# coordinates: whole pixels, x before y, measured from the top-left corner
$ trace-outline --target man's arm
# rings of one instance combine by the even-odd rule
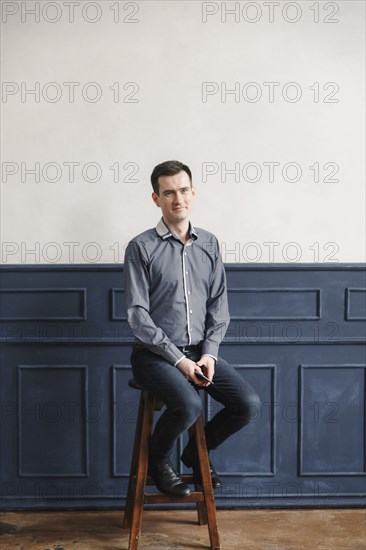
[[[206,383],[197,378],[194,373],[203,371],[196,364],[196,363],[187,358],[171,341],[163,331],[153,321],[149,313],[149,277],[147,265],[147,259],[144,255],[144,250],[138,246],[137,242],[130,242],[126,250],[124,266],[125,278],[125,288],[128,322],[135,337],[149,350],[160,355],[179,369],[185,377],[193,382],[197,385],[206,385]]]
[[[147,259],[144,248],[134,241],[129,243],[126,250],[124,263],[125,283],[125,290],[127,313],[127,319],[133,333],[138,340],[142,344],[151,351],[163,357],[174,365],[181,361],[185,357],[182,353],[171,341],[161,328],[156,325],[149,314],[150,305],[149,292],[150,286]]]
[[[217,253],[216,262],[211,281],[210,290],[210,295],[207,301],[206,326],[205,334],[202,351],[202,356],[210,356],[217,360],[219,346],[224,337],[230,321],[228,305],[227,293],[226,276],[224,266],[220,255],[218,243],[216,239]]]

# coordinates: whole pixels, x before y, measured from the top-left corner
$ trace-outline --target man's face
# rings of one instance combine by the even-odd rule
[[[159,176],[159,195],[153,192],[152,197],[156,205],[161,208],[164,220],[168,225],[170,224],[174,225],[186,220],[189,216],[191,210],[193,199],[195,195],[195,189],[191,185],[190,179],[188,175],[185,171],[181,171],[173,176]]]

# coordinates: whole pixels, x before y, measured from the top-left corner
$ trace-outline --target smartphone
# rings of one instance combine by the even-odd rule
[[[215,384],[204,375],[202,373],[198,372],[195,371],[195,376],[196,374],[197,378],[210,382],[211,384]]]

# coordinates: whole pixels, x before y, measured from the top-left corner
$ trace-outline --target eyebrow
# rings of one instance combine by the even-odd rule
[[[167,189],[163,191],[163,195],[164,194],[168,192],[173,192],[185,190],[190,188],[191,187],[187,185],[187,186],[182,187],[176,190],[172,189]]]

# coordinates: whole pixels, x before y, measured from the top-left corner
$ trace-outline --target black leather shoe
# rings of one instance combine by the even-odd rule
[[[160,463],[151,462],[149,465],[148,475],[150,475],[154,481],[157,488],[163,493],[178,497],[185,497],[191,494],[189,486],[185,483],[182,480],[174,469],[170,462]]]
[[[181,456],[182,462],[188,467],[193,469],[193,483],[201,485],[201,475],[199,461],[197,453],[195,450],[192,450],[192,444],[188,443],[183,452]],[[209,460],[211,479],[213,489],[217,489],[222,487],[222,482],[219,478],[217,473],[214,468],[210,460]]]

